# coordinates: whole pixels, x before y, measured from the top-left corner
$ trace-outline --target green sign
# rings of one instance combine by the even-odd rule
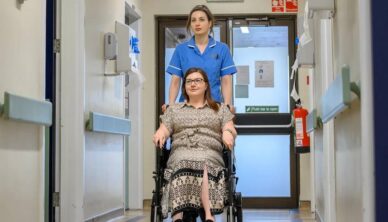
[[[248,113],[261,113],[266,112],[264,113],[273,112],[271,113],[276,112],[276,113],[279,112],[279,106],[246,106],[245,108],[245,112]]]

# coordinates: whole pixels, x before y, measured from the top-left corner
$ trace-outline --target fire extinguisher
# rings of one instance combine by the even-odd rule
[[[308,114],[307,110],[303,108],[299,100],[296,104],[296,106],[294,110],[293,111],[293,117],[294,131],[295,129],[294,136],[294,141],[295,149],[296,153],[306,153],[310,152],[310,138],[306,130],[306,119]]]

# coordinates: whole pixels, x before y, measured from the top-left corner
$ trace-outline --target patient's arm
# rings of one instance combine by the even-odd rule
[[[237,133],[234,127],[233,121],[228,121],[224,126],[222,130],[222,139],[224,144],[230,149],[232,149],[234,145],[234,141],[236,136],[237,136]]]
[[[153,143],[158,147],[163,148],[163,147],[165,143],[167,138],[169,138],[170,134],[170,133],[166,126],[162,123],[161,124],[159,128],[155,133],[153,137]]]

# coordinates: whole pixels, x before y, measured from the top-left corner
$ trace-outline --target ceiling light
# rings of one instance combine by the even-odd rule
[[[246,26],[241,26],[240,29],[242,33],[246,34],[250,33],[248,27]]]

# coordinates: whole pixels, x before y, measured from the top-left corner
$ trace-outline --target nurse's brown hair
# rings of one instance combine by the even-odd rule
[[[215,19],[212,13],[209,8],[205,5],[196,5],[190,12],[188,17],[186,25],[186,29],[189,34],[191,34],[190,30],[191,24],[191,18],[193,13],[197,11],[201,11],[205,13],[209,22],[211,22],[210,31],[210,32],[213,36],[214,33],[213,28],[215,23]]]

